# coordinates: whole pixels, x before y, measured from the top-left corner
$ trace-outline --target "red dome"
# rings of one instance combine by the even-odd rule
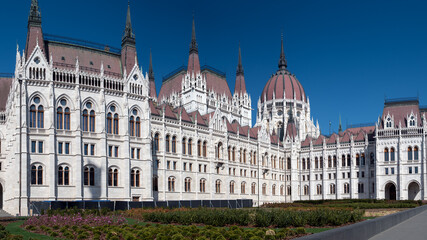
[[[261,102],[269,101],[273,99],[273,92],[275,95],[275,99],[283,99],[284,92],[287,99],[294,100],[294,96],[296,100],[307,102],[306,101],[306,96],[303,88],[299,81],[296,79],[295,75],[293,75],[288,71],[283,69],[278,71],[269,79],[264,88],[261,97]]]

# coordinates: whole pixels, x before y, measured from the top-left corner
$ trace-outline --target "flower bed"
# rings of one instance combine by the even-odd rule
[[[198,209],[162,210],[154,210],[134,209],[127,211],[126,216],[136,218],[143,221],[167,224],[173,223],[187,225],[195,223],[196,224],[219,226],[237,225],[242,226],[273,227],[290,227],[313,226],[319,227],[322,226],[337,226],[362,220],[363,210],[327,209],[319,209],[311,211],[301,210],[265,209],[214,209],[200,208]]]
[[[407,200],[403,201],[389,200],[363,199],[350,199],[346,200],[322,200],[300,201],[296,201],[292,203],[275,203],[265,204],[261,207],[270,208],[308,208],[337,208],[360,209],[366,209],[389,208],[412,208],[417,207],[422,205],[422,201],[413,201]]]

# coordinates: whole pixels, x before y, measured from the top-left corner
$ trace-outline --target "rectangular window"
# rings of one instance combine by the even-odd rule
[[[351,173],[349,171],[347,174],[348,178],[351,178]]]
[[[199,172],[202,172],[202,166],[203,165],[199,164]]]
[[[70,154],[70,143],[65,143],[65,152],[64,150],[65,154]]]
[[[173,163],[173,169],[176,170],[177,168],[177,162],[175,160]]]
[[[90,155],[94,156],[95,154],[95,144],[91,144],[90,147],[91,145],[90,151]]]
[[[207,165],[204,165],[204,171],[206,174],[207,170]]]
[[[140,159],[140,149],[138,147],[137,152],[137,159]]]
[[[44,142],[40,141],[38,143],[39,146],[37,147],[39,148],[38,151],[39,153],[43,153],[43,143]]]
[[[415,170],[415,174],[418,174],[418,167],[415,167],[414,172]]]
[[[388,168],[385,168],[385,175],[388,175],[389,173]]]
[[[328,174],[329,179],[331,179],[331,173]]]
[[[117,146],[115,146],[114,151],[114,157],[118,157],[119,155],[119,147]]]
[[[167,169],[170,169],[170,161],[167,161]]]
[[[84,144],[84,155],[88,156],[86,155],[88,155],[88,150],[89,144]]]
[[[333,174],[334,178],[334,179],[338,178],[336,177],[336,173]]]
[[[345,173],[343,171],[342,176],[342,178],[345,179]]]
[[[318,176],[319,175],[315,174],[315,179],[318,180]]]
[[[412,174],[412,167],[409,167],[408,170],[409,170],[409,174]]]
[[[183,170],[186,171],[186,167],[187,165],[184,161],[183,166]]]
[[[356,172],[356,177],[359,178],[359,172]]]
[[[31,152],[34,153],[36,152],[36,141],[32,141],[31,144]]]
[[[394,175],[394,168],[391,168],[391,174]]]
[[[363,170],[361,174],[362,176],[363,179],[365,176],[365,172]]]
[[[135,148],[131,148],[131,159],[134,159],[135,157]]]
[[[189,171],[192,171],[192,163],[189,163]]]
[[[63,143],[62,142],[58,142],[58,154],[62,154],[63,152]]]
[[[321,180],[323,179],[323,174],[320,174],[320,178]],[[289,178],[289,181],[292,180]],[[290,176],[289,176],[290,177]]]
[[[111,157],[112,157],[113,147],[114,146],[109,146],[108,149],[108,156]]]

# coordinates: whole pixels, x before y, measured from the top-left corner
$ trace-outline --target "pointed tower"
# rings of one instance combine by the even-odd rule
[[[26,59],[29,59],[29,57],[33,51],[37,44],[38,44],[40,48],[44,51],[44,42],[42,30],[41,19],[41,14],[39,10],[38,1],[36,0],[32,0],[31,3],[30,11],[28,21],[28,29],[27,34],[26,49],[25,51],[26,55]]]
[[[287,70],[287,63],[284,52],[283,35],[282,33],[281,38],[281,52],[279,62],[278,64],[279,70]]]
[[[149,96],[154,99],[156,100],[157,98],[157,94],[155,85],[155,81],[153,68],[152,63],[152,55],[151,50],[150,48],[150,53],[149,70],[148,74],[149,82]]]
[[[296,136],[298,135],[297,132],[296,126],[294,121],[292,107],[290,110],[290,114],[287,125],[286,130],[285,138],[288,138],[292,140],[295,140]]]
[[[136,45],[135,36],[132,29],[130,7],[129,3],[128,2],[127,16],[126,20],[126,24],[123,37],[122,36],[121,53],[121,57],[123,70],[123,72],[125,68],[127,73],[128,73],[128,75],[136,63]]]
[[[193,16],[192,29],[192,37],[190,45],[189,56],[188,66],[187,73],[191,75],[193,74],[195,75],[199,73],[200,73],[200,65],[198,53],[198,47],[196,39],[195,26],[195,21]]]
[[[242,65],[241,52],[240,43],[239,46],[239,51],[238,64],[236,72],[236,79],[234,91],[234,95],[236,95],[236,94],[240,97],[244,95],[245,92],[246,94],[246,87],[245,83],[243,66]]]

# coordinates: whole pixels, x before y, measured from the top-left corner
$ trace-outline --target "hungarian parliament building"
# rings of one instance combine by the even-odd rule
[[[425,116],[426,109],[420,108],[418,98],[386,100],[382,115],[371,125],[348,128],[328,136],[322,135],[318,123],[313,120],[309,99],[301,83],[288,68],[282,41],[277,71],[266,77],[265,86],[257,102],[253,104],[246,85],[240,48],[236,51],[237,67],[233,93],[230,89],[225,74],[211,67],[200,65],[194,19],[192,30],[187,66],[179,68],[164,77],[158,95],[156,88],[151,56],[148,71],[144,73],[139,65],[129,6],[120,49],[42,33],[41,15],[37,0],[31,0],[25,49],[16,48],[16,63],[14,75],[0,77],[0,206],[11,214],[28,215],[30,203],[36,201],[80,201],[84,200],[117,201],[213,200],[232,199],[252,199],[255,206],[273,202],[291,202],[299,200],[342,199],[380,199],[415,200],[426,199],[424,190],[426,185],[425,142],[427,127]],[[256,119],[252,119],[252,107],[256,104],[257,110]]]

